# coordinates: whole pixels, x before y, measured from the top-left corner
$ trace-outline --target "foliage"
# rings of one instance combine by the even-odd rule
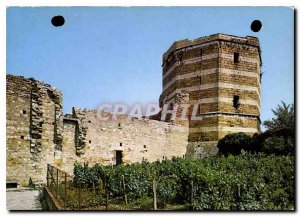
[[[278,105],[278,107],[274,110],[273,108],[272,111],[274,115],[274,116],[271,120],[267,120],[263,123],[269,131],[270,130],[289,129],[295,130],[294,129],[295,125],[294,118],[294,104],[290,104],[288,105],[282,101],[282,105]]]
[[[266,126],[268,130],[260,134],[256,134],[252,137],[248,136],[243,133],[238,133],[230,134],[226,135],[223,139],[219,140],[218,146],[220,154],[229,155],[227,154],[238,155],[241,153],[242,149],[249,152],[254,153],[261,152],[268,155],[272,154],[279,155],[294,155],[295,135],[294,108],[293,104],[288,105],[283,102],[276,109],[271,111],[274,113],[274,117],[270,120],[264,121],[264,125]]]
[[[264,121],[264,125],[269,129],[258,137],[262,137],[264,138],[256,142],[261,142],[261,147],[262,145],[261,151],[266,154],[287,155],[294,155],[295,136],[295,132],[294,109],[294,105],[292,104],[288,105],[282,101],[282,105],[278,105],[278,107],[274,110],[272,110],[274,117],[270,120]]]
[[[210,157],[199,160],[176,158],[159,162],[150,163],[146,162],[129,165],[121,165],[116,167],[97,165],[90,167],[86,164],[82,166],[77,164],[74,169],[74,182],[80,182],[84,188],[95,187],[99,187],[102,181],[107,195],[109,193],[110,202],[118,202],[115,200],[123,200],[124,193],[122,180],[124,175],[125,188],[125,192],[128,198],[130,208],[135,209],[150,209],[153,195],[152,189],[154,176],[157,181],[157,191],[158,207],[166,210],[166,206],[185,206],[186,209],[205,210],[283,210],[294,209],[294,157],[290,156],[268,156],[259,154],[255,155],[245,154],[245,155],[222,157]]]
[[[244,133],[240,132],[241,133],[234,133],[226,135],[225,137],[220,140],[219,141],[217,146],[219,149],[219,153],[227,155],[230,154],[234,155],[238,155],[240,154],[242,149],[246,151],[248,151],[252,150],[253,146],[253,142],[252,138]]]
[[[294,139],[293,141],[292,137],[286,137],[286,140],[284,136],[278,136],[274,135],[269,137],[262,143],[262,147],[261,152],[263,152],[267,154],[284,155],[293,155],[294,151]]]

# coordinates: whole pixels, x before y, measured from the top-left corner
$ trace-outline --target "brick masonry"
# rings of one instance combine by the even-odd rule
[[[163,56],[163,70],[162,74],[163,82],[163,91],[160,97],[160,102],[161,106],[174,103],[174,96],[183,92],[189,94],[189,104],[200,104],[198,115],[202,116],[201,120],[189,120],[189,131],[187,156],[194,158],[217,153],[216,145],[219,139],[223,138],[226,134],[237,132],[244,132],[250,135],[260,132],[260,87],[261,65],[260,47],[258,39],[254,37],[240,37],[222,34],[216,34],[192,40],[187,39],[175,42],[172,45]],[[237,105],[234,105],[234,100]]]
[[[192,40],[184,40],[175,42],[163,56],[163,69],[162,76],[163,90],[159,100],[160,106],[178,107],[175,119],[168,115],[165,121],[161,121],[162,112],[148,119],[144,118],[139,119],[121,115],[115,119],[108,113],[101,113],[109,116],[110,121],[100,121],[95,110],[73,108],[72,113],[63,116],[62,95],[60,91],[43,82],[18,76],[7,75],[7,183],[17,183],[23,186],[27,185],[30,178],[35,184],[46,183],[46,167],[47,163],[54,165],[72,174],[74,163],[80,163],[87,162],[91,164],[99,163],[108,165],[116,163],[117,152],[121,152],[123,163],[133,163],[145,160],[150,162],[175,157],[184,157],[197,158],[217,153],[216,145],[219,139],[223,138],[226,134],[236,132],[244,132],[250,135],[260,132],[260,68],[261,64],[259,43],[256,37],[239,37],[221,34],[217,34]],[[197,112],[200,120],[191,120],[192,108],[188,108],[187,119],[177,119],[184,114],[183,104],[200,104],[200,108]],[[238,107],[234,107],[233,100],[234,96],[238,96]],[[237,62],[233,61],[237,54]]]

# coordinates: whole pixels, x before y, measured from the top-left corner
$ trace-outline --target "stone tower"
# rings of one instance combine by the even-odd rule
[[[164,105],[167,104],[172,106],[175,101],[176,94],[187,93],[189,96],[189,105],[199,104],[197,111],[198,120],[193,120],[189,118],[189,131],[187,156],[198,157],[204,156],[207,154],[215,154],[217,150],[216,146],[218,141],[226,135],[230,133],[243,132],[250,135],[260,132],[260,87],[261,63],[260,48],[258,38],[250,36],[243,37],[221,34],[216,34],[192,40],[187,39],[174,42],[170,48],[163,54],[163,72],[162,76],[163,84],[163,91],[160,97],[160,104]],[[191,117],[192,113],[192,107],[188,112],[188,116]]]

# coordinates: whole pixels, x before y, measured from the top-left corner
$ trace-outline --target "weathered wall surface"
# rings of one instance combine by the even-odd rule
[[[16,182],[22,185],[27,185],[30,179],[37,184],[45,181],[47,163],[53,163],[54,159],[55,151],[59,151],[61,148],[62,135],[63,131],[62,118],[61,94],[58,90],[54,89],[49,85],[33,79],[26,79],[22,77],[7,75],[7,101],[6,105],[7,131],[7,182]]]
[[[90,164],[100,163],[103,164],[116,164],[116,151],[122,151],[122,159],[123,163],[131,163],[140,162],[144,160],[153,161],[175,157],[181,157],[185,156],[186,152],[188,132],[187,123],[177,122],[181,124],[176,126],[172,123],[165,122],[154,120],[133,118],[123,115],[113,119],[110,113],[110,120],[106,121],[100,121],[95,110],[73,109],[73,113],[68,115],[62,116],[61,93],[45,83],[34,80],[16,76],[8,75],[7,78],[7,182],[11,182],[18,183],[22,185],[28,185],[30,178],[35,184],[46,183],[46,168],[48,163],[56,166],[72,174],[74,162],[81,163],[86,162]],[[185,100],[179,97],[178,101]]]
[[[64,120],[64,134],[62,160],[61,168],[68,172],[72,172],[74,162],[87,162],[91,164],[99,163],[108,165],[116,163],[116,151],[122,151],[122,161],[125,163],[131,163],[140,162],[144,160],[153,161],[175,157],[183,157],[186,153],[188,128],[183,126],[175,126],[169,123],[154,120],[133,118],[123,115],[113,119],[108,113],[102,114],[110,116],[110,121],[99,120],[96,110],[91,110],[73,109],[73,114]],[[78,139],[84,140],[84,147],[80,149],[80,154],[76,154],[76,150],[74,144],[78,146]],[[77,129],[80,127],[86,130],[84,138],[80,138]],[[75,119],[80,115],[80,120]]]
[[[64,130],[62,146],[61,159],[60,163],[58,163],[54,164],[58,167],[62,168],[64,171],[68,171],[69,174],[72,174],[72,170],[75,162],[81,163],[80,157],[76,155],[76,136],[75,138],[78,122],[77,124],[77,119],[68,118],[64,118]]]
[[[28,183],[28,179],[29,180],[33,162],[31,157],[30,148],[30,120],[31,98],[31,80],[26,80],[20,77],[7,76],[7,81],[6,92],[7,96],[6,103],[6,149],[6,182],[17,182],[21,184]]]

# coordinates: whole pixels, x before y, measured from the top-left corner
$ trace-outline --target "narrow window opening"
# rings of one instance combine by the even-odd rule
[[[183,53],[181,52],[179,53],[178,54],[177,58],[180,63],[183,59]]]
[[[197,118],[201,113],[200,106],[200,102],[197,106],[198,106],[197,109]]]
[[[21,139],[24,139],[24,136],[21,136]]]
[[[90,119],[88,122],[89,123],[91,123]]]
[[[166,64],[166,68],[169,69],[170,63],[167,59]]]
[[[235,109],[239,109],[238,108],[240,104],[239,100],[239,96],[235,95],[234,94],[233,101],[233,106]]]
[[[237,63],[239,63],[239,53],[235,52],[234,53],[234,61],[235,65]]]
[[[118,127],[121,128],[121,123],[118,123]]]
[[[89,143],[91,143],[91,140],[89,140]]]
[[[27,113],[26,110],[23,110],[23,114],[26,114]]]
[[[146,148],[146,145],[144,145],[144,148]]]
[[[121,148],[122,147],[122,143],[120,143]]]
[[[204,141],[204,135],[202,133],[199,137],[199,141]]]

